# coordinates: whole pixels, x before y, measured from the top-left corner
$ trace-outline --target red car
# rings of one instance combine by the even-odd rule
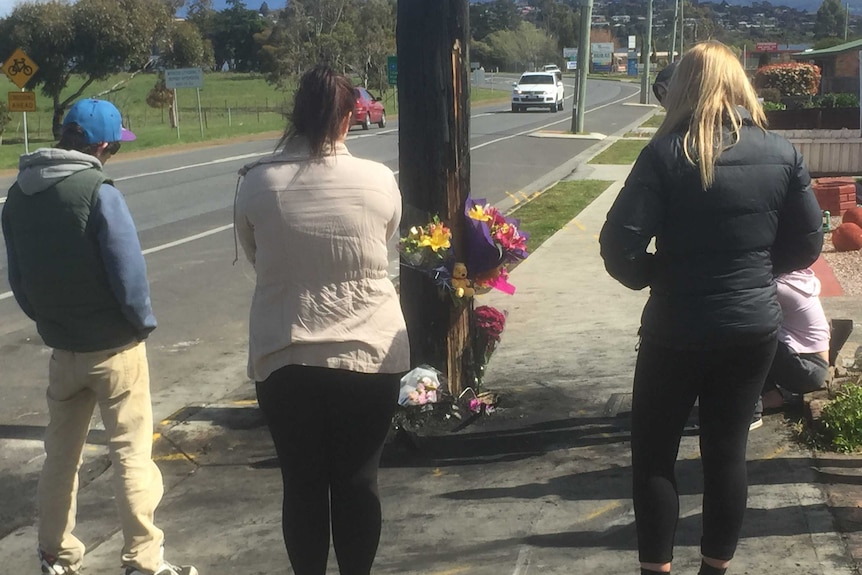
[[[384,106],[380,103],[378,99],[361,86],[354,89],[356,100],[353,116],[352,125],[361,125],[365,131],[370,128],[372,123],[376,123],[380,128],[384,128],[386,124],[386,119]]]

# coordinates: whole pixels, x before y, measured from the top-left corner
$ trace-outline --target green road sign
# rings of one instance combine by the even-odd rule
[[[397,56],[387,56],[387,66],[388,84],[392,86],[397,85]]]

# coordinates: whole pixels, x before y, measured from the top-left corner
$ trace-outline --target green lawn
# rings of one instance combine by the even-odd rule
[[[530,253],[536,249],[547,239],[574,218],[613,182],[597,180],[574,180],[560,182],[534,199],[524,204],[509,215],[520,219],[520,228],[524,230],[530,234],[527,246]]]
[[[207,73],[204,79],[204,87],[200,89],[201,115],[198,114],[197,94],[195,89],[178,89],[179,116],[179,132],[170,126],[168,110],[150,108],[146,103],[146,97],[157,80],[156,74],[139,74],[123,85],[121,90],[100,97],[113,101],[125,116],[125,125],[136,133],[138,139],[121,150],[120,157],[125,150],[143,150],[177,144],[191,144],[204,141],[220,140],[271,132],[275,135],[286,127],[283,112],[290,108],[293,90],[280,90],[266,82],[261,75],[232,73]],[[27,114],[27,131],[30,151],[54,144],[51,130],[52,104],[50,100],[37,91],[37,111]],[[12,113],[12,120],[2,135],[0,147],[0,169],[16,168],[19,154],[24,153],[23,113]],[[475,103],[499,99],[508,99],[509,92],[475,87],[471,93],[471,101]],[[81,97],[92,97],[127,79],[129,75],[116,75],[88,87]],[[391,89],[380,95],[389,117],[397,116],[398,110],[396,92]],[[17,87],[4,76],[0,76],[0,93],[17,91]],[[81,78],[74,78],[65,94],[71,94],[81,83]]]
[[[618,140],[609,147],[593,158],[587,163],[594,164],[610,164],[627,165],[633,163],[637,158],[643,148],[648,142],[648,140]]]
[[[652,116],[643,123],[640,127],[658,128],[663,121],[665,117],[665,113],[659,113]]]

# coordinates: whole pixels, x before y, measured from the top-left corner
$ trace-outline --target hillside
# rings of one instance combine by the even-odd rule
[[[771,4],[775,7],[784,6],[802,11],[806,11],[815,14],[822,4],[822,0],[777,0]],[[728,4],[739,6],[752,6],[752,0],[727,0]],[[852,5],[851,6],[851,11],[855,12]]]

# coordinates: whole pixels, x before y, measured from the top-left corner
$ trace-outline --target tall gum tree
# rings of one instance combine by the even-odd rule
[[[838,36],[844,32],[845,22],[845,10],[842,6],[839,0],[824,0],[816,14],[814,28],[814,35],[816,39]]]
[[[52,130],[55,138],[59,138],[64,114],[69,105],[82,96],[93,82],[104,79],[114,73],[141,71],[150,60],[151,51],[157,37],[165,32],[170,24],[172,16],[170,6],[161,0],[80,0],[72,5],[59,2],[19,4],[8,17],[0,21],[0,57],[6,58],[17,48],[22,48],[40,68],[26,86],[30,91],[40,86],[42,94],[52,100],[53,110]],[[73,76],[79,76],[83,82],[69,93],[68,89]]]

